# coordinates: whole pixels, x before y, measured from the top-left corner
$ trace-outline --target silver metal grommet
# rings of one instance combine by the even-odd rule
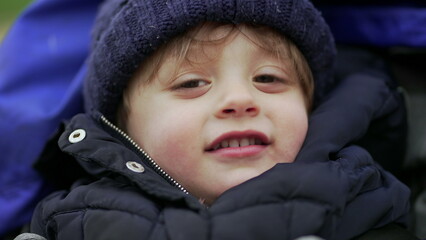
[[[142,173],[146,170],[145,169],[141,164],[134,161],[130,161],[126,163],[127,168],[132,171],[138,173]]]
[[[68,139],[70,143],[77,143],[83,140],[86,136],[86,131],[82,129],[79,129],[75,130],[70,134]]]

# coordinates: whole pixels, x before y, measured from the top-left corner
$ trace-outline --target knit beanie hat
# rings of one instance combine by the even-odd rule
[[[211,21],[238,24],[239,23],[251,23],[269,26],[293,41],[307,60],[313,74],[315,87],[314,96],[314,102],[320,101],[333,84],[333,64],[336,52],[333,38],[329,28],[320,14],[308,0],[106,0],[100,9],[94,26],[91,53],[87,62],[88,68],[84,88],[85,106],[87,111],[98,111],[111,121],[116,121],[115,116],[122,97],[123,91],[131,77],[143,61],[160,46],[176,36],[205,21]]]

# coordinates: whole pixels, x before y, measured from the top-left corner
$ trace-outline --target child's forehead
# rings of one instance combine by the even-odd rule
[[[244,43],[248,43],[251,50],[259,53],[270,54],[281,55],[280,58],[287,54],[288,50],[288,42],[285,37],[268,27],[247,25],[245,24],[224,24],[207,22],[187,32],[183,37],[183,41],[176,41],[178,44],[170,44],[167,48],[169,49],[165,51],[170,53],[165,55],[175,55],[175,58],[184,55],[207,57],[203,55],[214,55],[220,53],[223,49],[225,47],[236,38],[242,38],[248,41]]]
[[[217,60],[223,53],[225,48],[230,49],[231,51],[242,46],[246,47],[244,52],[238,52],[248,57],[257,56],[259,60],[268,61],[273,61],[287,59],[287,46],[285,43],[285,39],[281,38],[273,43],[273,41],[259,41],[260,36],[255,34],[260,34],[260,32],[249,31],[248,30],[227,25],[214,28],[207,28],[201,29],[192,37],[191,41],[187,43],[187,47],[180,45],[171,45],[176,49],[169,49],[169,53],[165,54],[166,58],[165,61],[178,62],[180,67],[192,67],[195,65],[199,65],[208,64]],[[235,41],[239,43],[236,45],[231,43]]]
[[[242,54],[247,55],[247,57],[256,56],[258,60],[274,62],[279,61],[284,64],[289,58],[288,41],[281,35],[268,28],[259,26],[212,23],[204,23],[173,39],[158,49],[149,57],[142,62],[141,67],[135,76],[140,77],[147,83],[157,78],[162,73],[164,69],[168,69],[167,73],[173,76],[187,69],[193,69],[205,66],[213,63],[220,58],[224,50],[227,46],[231,48],[236,46],[229,46],[236,38],[244,39],[243,43],[248,47]],[[175,71],[168,71],[171,69]]]
[[[208,36],[207,40],[192,42],[183,55],[176,54],[180,52],[179,50],[173,54],[166,54],[159,64],[158,75],[155,79],[159,79],[163,83],[170,83],[173,79],[182,74],[190,72],[211,72],[227,63],[225,59],[231,55],[237,55],[248,60],[243,63],[258,69],[259,65],[277,66],[285,72],[291,72],[293,65],[289,64],[287,56],[279,56],[274,52],[254,42],[246,35],[239,31],[235,31],[232,35],[227,34],[229,29],[222,28],[213,36],[217,37],[213,39]]]
[[[215,23],[211,22],[207,22],[205,23],[199,24],[198,26],[188,31],[187,35],[192,38],[199,41],[216,41],[225,38],[236,31],[237,29],[237,25],[225,24]]]

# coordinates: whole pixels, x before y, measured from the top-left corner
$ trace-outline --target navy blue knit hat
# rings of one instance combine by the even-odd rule
[[[154,52],[158,47],[177,35],[205,21],[213,21],[238,24],[239,23],[253,23],[268,26],[283,34],[294,42],[306,58],[314,76],[315,88],[314,101],[319,101],[328,91],[333,83],[332,73],[335,55],[335,49],[334,40],[328,27],[321,15],[308,0],[107,0],[100,9],[94,28],[91,54],[88,61],[88,70],[84,90],[86,110],[90,111],[95,110],[99,111],[111,121],[115,121],[115,115],[122,97],[123,91],[128,81],[145,58]]]

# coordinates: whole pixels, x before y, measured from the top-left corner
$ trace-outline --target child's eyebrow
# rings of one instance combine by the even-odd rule
[[[277,54],[277,53],[267,49],[261,47],[257,47],[256,49],[257,50],[252,53],[253,54],[257,57],[258,61],[269,63],[272,65],[277,65],[277,66],[288,74],[288,72],[293,70],[294,72],[294,65],[292,60],[288,53],[284,54]]]
[[[185,57],[181,57],[171,56],[164,61],[164,63],[158,72],[157,77],[161,83],[165,85],[169,85],[171,84],[183,73],[199,67],[202,67],[201,64],[192,63]],[[168,72],[167,76],[160,76],[166,71]]]

